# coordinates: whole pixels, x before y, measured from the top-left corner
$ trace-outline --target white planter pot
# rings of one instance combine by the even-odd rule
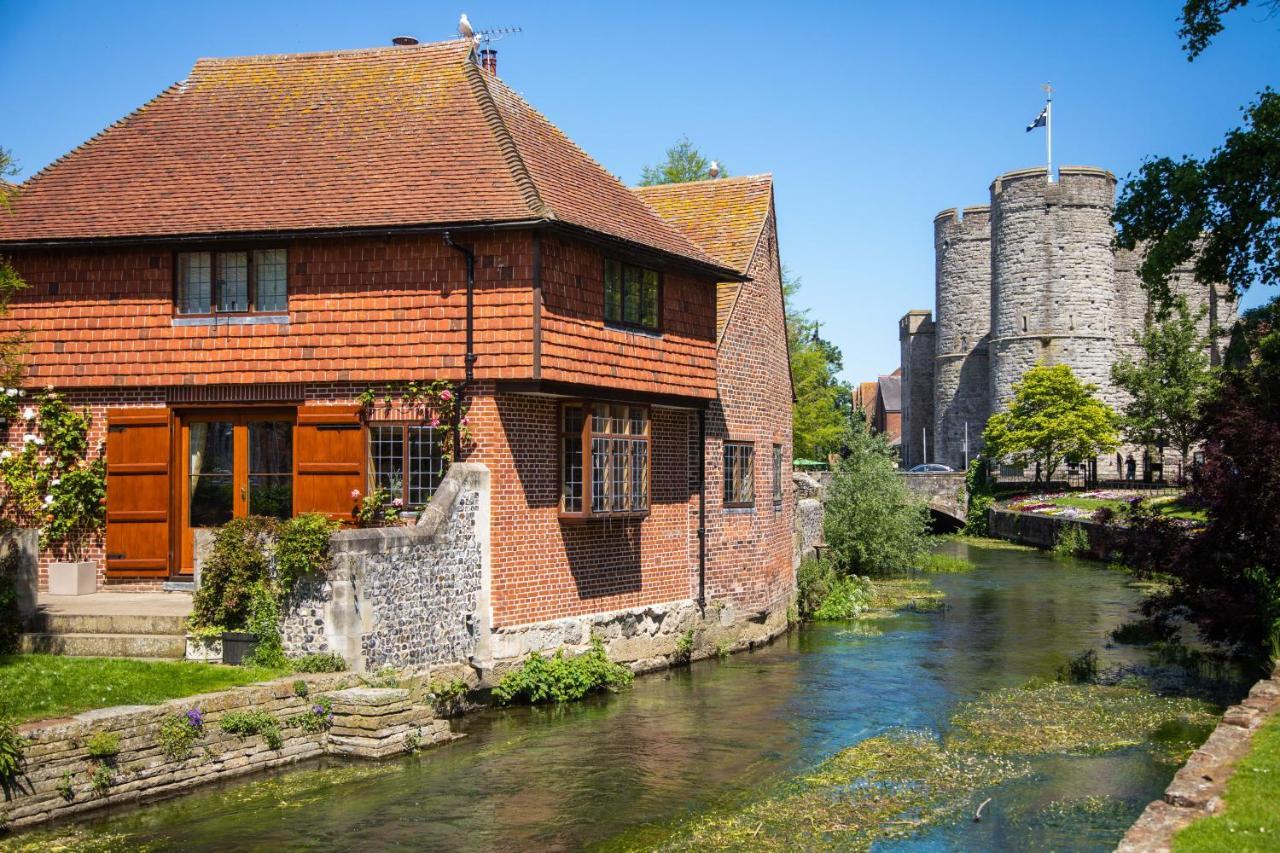
[[[48,592],[52,595],[65,595],[74,596],[91,594],[97,592],[97,565],[93,562],[77,562],[75,563],[52,563],[49,568]]]
[[[185,660],[213,663],[220,663],[222,659],[222,638],[202,638],[187,634]]]

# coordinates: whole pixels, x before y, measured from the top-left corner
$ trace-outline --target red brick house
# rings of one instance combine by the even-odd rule
[[[472,436],[463,457],[492,471],[491,622],[498,627],[685,599],[738,598],[746,609],[763,609],[791,595],[790,408],[770,180],[717,181],[707,197],[731,195],[743,218],[713,236],[678,216],[662,217],[659,191],[633,194],[471,56],[469,44],[449,42],[339,52],[200,60],[183,80],[28,180],[11,214],[0,216],[0,248],[27,282],[3,326],[28,330],[28,385],[51,385],[91,412],[108,468],[106,532],[87,549],[107,587],[146,588],[191,576],[193,532],[238,516],[322,511],[350,518],[356,494],[383,485],[413,509],[429,500],[445,468],[438,431],[419,411],[358,404],[361,393],[436,379],[460,383]],[[734,448],[732,508],[722,502],[723,442]],[[700,437],[708,448],[704,486]]]

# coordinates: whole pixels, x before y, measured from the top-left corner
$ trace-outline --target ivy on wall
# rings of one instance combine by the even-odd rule
[[[435,380],[431,382],[411,382],[404,386],[397,398],[390,387],[381,390],[370,388],[358,395],[357,400],[369,412],[380,406],[391,407],[398,402],[400,406],[408,408],[422,408],[424,412],[424,422],[440,432],[444,463],[449,464],[471,446],[472,438],[465,404],[461,402],[461,396],[457,384],[445,380]]]
[[[101,527],[105,514],[105,461],[102,447],[97,447],[92,460],[88,439],[92,419],[87,411],[75,411],[51,387],[38,392],[29,401],[21,389],[6,389],[0,397],[0,416],[10,411],[10,429],[22,430],[22,443],[19,449],[6,448],[0,452],[0,480],[5,488],[4,509],[21,526],[39,528],[41,549],[61,544],[74,553],[80,549],[87,534]]]

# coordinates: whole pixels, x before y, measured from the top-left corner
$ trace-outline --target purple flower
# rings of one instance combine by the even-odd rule
[[[197,708],[194,708],[187,711],[186,714],[187,721],[190,726],[196,729],[202,728],[203,724],[203,716],[201,710]]]
[[[317,704],[313,706],[313,713],[318,716],[322,716],[325,714],[325,710],[322,705]]]

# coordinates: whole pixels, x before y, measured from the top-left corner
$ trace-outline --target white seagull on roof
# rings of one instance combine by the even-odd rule
[[[466,14],[462,13],[459,20],[458,27],[458,33],[463,39],[469,41],[474,39],[474,30]]]

